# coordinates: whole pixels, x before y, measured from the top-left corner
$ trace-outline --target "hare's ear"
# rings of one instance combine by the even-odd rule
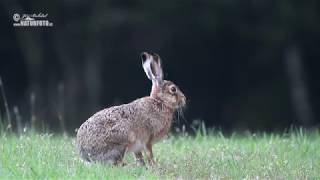
[[[161,65],[161,61],[160,56],[154,53],[148,54],[150,53],[143,52],[141,55],[143,68],[147,76],[153,83],[157,83],[157,85],[160,85],[163,81],[163,73]]]

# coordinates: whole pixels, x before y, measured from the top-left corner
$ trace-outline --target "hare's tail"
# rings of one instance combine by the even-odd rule
[[[86,151],[83,147],[79,146],[78,145],[78,150],[80,155],[83,160],[87,162],[91,162],[91,160],[88,152],[86,152]]]

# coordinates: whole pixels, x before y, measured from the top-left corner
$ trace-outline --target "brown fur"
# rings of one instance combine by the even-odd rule
[[[138,99],[130,103],[112,107],[99,111],[82,124],[77,133],[76,146],[82,158],[88,161],[96,161],[107,164],[121,164],[125,152],[134,152],[138,165],[144,165],[143,157],[141,152],[145,151],[149,164],[154,164],[152,149],[152,144],[158,141],[162,138],[169,132],[175,110],[185,105],[185,97],[178,87],[170,81],[163,80],[153,84],[152,90],[149,96]],[[176,93],[172,93],[170,89],[174,86],[176,89]]]

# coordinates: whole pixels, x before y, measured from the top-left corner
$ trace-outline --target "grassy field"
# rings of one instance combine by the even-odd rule
[[[320,132],[315,132],[307,134],[299,132],[282,135],[268,135],[266,134],[224,137],[218,133],[214,135],[198,135],[193,137],[187,136],[171,136],[167,139],[154,145],[154,152],[157,162],[157,166],[150,168],[128,166],[122,167],[110,167],[97,164],[85,164],[79,159],[74,147],[74,138],[70,137],[47,134],[28,133],[20,136],[1,134],[0,139],[0,179],[137,179],[248,179],[320,179]],[[133,162],[133,158],[131,154],[127,154],[124,160],[128,163]]]

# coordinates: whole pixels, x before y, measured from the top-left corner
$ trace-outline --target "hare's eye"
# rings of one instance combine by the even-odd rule
[[[171,92],[174,93],[176,92],[176,87],[172,86],[170,89]]]

